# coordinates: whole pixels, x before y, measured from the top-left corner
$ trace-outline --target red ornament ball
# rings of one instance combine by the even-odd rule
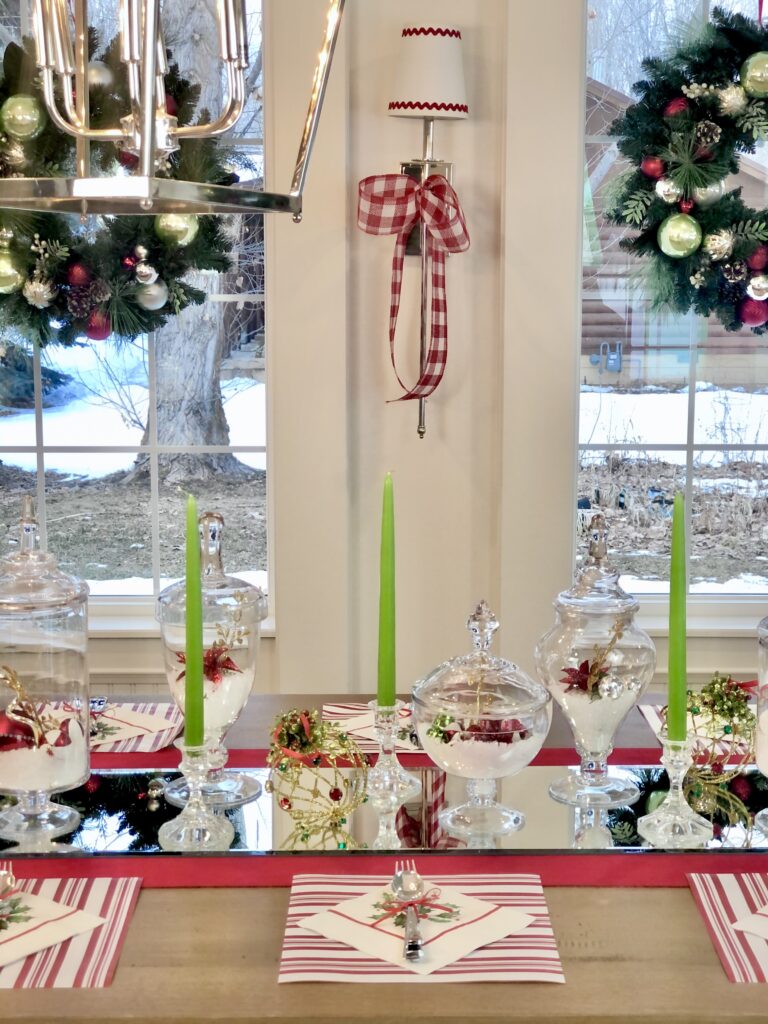
[[[689,103],[686,97],[680,96],[669,101],[663,110],[663,116],[668,118],[671,117],[675,117],[685,112],[689,109]]]
[[[761,301],[746,297],[740,304],[738,310],[739,317],[743,324],[750,327],[762,326],[768,322],[768,301]]]
[[[165,102],[165,107],[166,113],[170,116],[176,116],[178,112],[178,105],[174,97],[170,95],[166,95]]]
[[[333,802],[338,802],[343,798],[343,793],[341,789],[337,787],[335,787],[329,790],[329,797]]]
[[[759,271],[765,270],[768,265],[768,245],[764,244],[760,244],[746,259],[747,266],[752,270]]]
[[[281,797],[279,801],[279,805],[283,810],[290,811],[292,808],[292,804],[290,800],[286,797]]]
[[[91,775],[85,784],[84,788],[89,794],[93,794],[100,788],[101,782],[100,777],[93,775]]]
[[[91,312],[88,318],[85,333],[88,338],[95,341],[102,341],[109,337],[111,330],[111,324],[109,315],[101,310],[97,309]]]
[[[139,163],[139,157],[130,151],[120,148],[117,159],[121,166],[129,170],[135,169]]]
[[[695,204],[691,199],[685,199],[680,201],[678,205],[681,212],[685,214],[690,214],[693,209]]]
[[[695,159],[706,162],[712,160],[715,155],[713,151],[707,147],[703,146],[697,149],[695,153]]]
[[[67,284],[72,287],[84,287],[91,283],[93,276],[92,272],[87,266],[80,262],[71,263],[67,268],[66,273]]]
[[[133,270],[139,261],[137,256],[129,254],[122,258],[121,264],[124,269],[128,271],[133,271]]]
[[[660,178],[664,175],[666,168],[663,160],[657,156],[645,156],[641,162],[640,167],[641,172],[648,177],[655,180]]]

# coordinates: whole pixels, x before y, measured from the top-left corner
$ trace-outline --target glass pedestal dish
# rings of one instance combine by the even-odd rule
[[[267,613],[267,599],[260,589],[240,579],[224,574],[222,562],[223,519],[218,513],[204,513],[200,518],[204,660],[203,669],[205,746],[207,750],[207,772],[202,784],[202,796],[209,804],[222,809],[237,807],[257,798],[262,787],[255,776],[243,771],[229,772],[225,769],[228,757],[225,741],[226,735],[245,707],[256,678],[261,623]],[[183,714],[185,699],[185,584],[183,580],[165,589],[159,596],[157,613],[161,628],[166,676],[173,699]],[[184,806],[189,794],[187,781],[183,777],[165,788],[166,801],[176,806]]]
[[[589,555],[572,588],[560,594],[555,601],[557,624],[540,639],[535,651],[537,672],[570,725],[581,766],[550,785],[551,798],[571,806],[609,809],[633,803],[639,796],[638,788],[627,774],[609,769],[607,764],[616,731],[652,679],[656,662],[655,648],[649,636],[634,621],[639,602],[619,586],[618,573],[604,564],[607,553],[607,532],[604,517],[596,514],[591,522]]]
[[[542,747],[551,723],[551,701],[546,690],[510,662],[490,655],[490,647],[498,622],[482,601],[467,623],[476,647],[473,653],[444,663],[415,685],[413,691],[413,712],[415,725],[424,751],[437,766],[448,773],[467,779],[467,801],[459,806],[447,808],[439,813],[440,826],[475,847],[492,847],[496,838],[517,830],[525,824],[522,812],[504,806],[496,800],[496,780],[516,774],[530,763]]]
[[[48,850],[51,841],[76,829],[81,818],[76,811],[50,801],[50,795],[79,787],[89,777],[89,737],[90,723],[86,656],[88,587],[58,570],[54,557],[40,550],[37,524],[31,499],[24,498],[19,529],[19,549],[0,564],[0,793],[10,795],[16,802],[0,812],[0,838],[18,845],[15,852]]]

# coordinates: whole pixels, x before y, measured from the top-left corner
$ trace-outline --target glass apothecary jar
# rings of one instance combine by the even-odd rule
[[[546,689],[511,662],[491,655],[490,646],[499,623],[483,600],[467,622],[476,649],[472,653],[452,659],[439,666],[414,686],[412,695],[414,721],[423,750],[438,767],[450,774],[467,778],[467,803],[439,812],[440,824],[449,832],[464,837],[473,846],[491,846],[496,838],[523,827],[524,817],[521,812],[504,806],[496,801],[496,780],[519,772],[530,763],[542,747],[551,723],[551,701]]]
[[[0,837],[27,849],[44,849],[51,839],[75,830],[80,820],[76,811],[50,801],[51,793],[70,790],[85,782],[89,774],[89,740],[90,722],[86,652],[88,585],[60,571],[53,555],[40,550],[38,526],[31,497],[23,498],[18,550],[0,562],[0,792],[14,797],[17,802],[0,812]]]
[[[219,513],[211,512],[200,515],[203,635],[204,738],[208,753],[209,770],[203,793],[207,802],[222,807],[235,807],[256,798],[262,789],[256,778],[245,773],[224,771],[228,756],[224,743],[227,733],[246,705],[256,679],[261,623],[267,614],[267,600],[263,590],[243,580],[224,574],[222,556],[224,520]],[[183,713],[185,701],[186,589],[182,579],[162,591],[158,598],[157,615],[161,629],[166,677],[174,701]],[[183,778],[165,789],[166,799],[179,807],[186,802]]]
[[[538,673],[571,727],[581,767],[550,786],[550,794],[554,799],[573,806],[610,808],[630,804],[640,796],[637,788],[626,774],[608,770],[607,759],[612,750],[615,732],[650,683],[657,663],[653,640],[634,622],[639,602],[620,587],[617,572],[607,565],[607,527],[603,515],[595,515],[591,520],[588,556],[572,588],[559,594],[554,603],[557,623],[540,639],[534,654]]]

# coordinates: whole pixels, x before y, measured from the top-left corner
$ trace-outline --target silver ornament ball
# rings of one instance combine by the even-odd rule
[[[605,699],[611,699],[616,700],[622,695],[624,688],[622,681],[609,676],[599,683],[598,688],[600,696]]]
[[[175,214],[161,214],[155,218],[154,227],[158,237],[167,244],[174,244],[180,247],[184,247],[190,244],[197,235],[199,228],[198,216],[191,214]]]
[[[18,94],[8,97],[0,108],[0,125],[8,136],[17,141],[25,141],[35,139],[43,130],[47,121],[47,117],[41,104],[34,96],[23,94]]]
[[[160,309],[167,304],[169,296],[168,288],[162,280],[159,279],[152,284],[142,285],[137,289],[136,296],[137,303],[144,309],[148,311],[155,311]]]
[[[88,84],[89,88],[96,88],[107,89],[111,88],[114,83],[114,76],[110,67],[102,61],[98,60],[93,60],[88,63],[87,76]]]
[[[134,249],[134,255],[141,261],[145,261],[148,255],[148,250],[142,245],[137,245]]]
[[[683,196],[683,189],[679,186],[671,179],[666,177],[659,178],[655,185],[655,189],[656,195],[666,203],[671,205],[679,201]]]
[[[136,279],[141,285],[149,285],[154,284],[157,280],[159,275],[156,269],[146,262],[142,261],[137,264],[134,271]]]
[[[743,63],[740,73],[740,81],[748,97],[761,99],[768,96],[768,52],[762,51],[752,55]]]
[[[746,288],[747,295],[751,298],[758,301],[765,301],[768,297],[768,275],[764,274],[758,274],[751,277]]]
[[[694,188],[692,197],[696,203],[702,207],[708,207],[721,199],[724,193],[725,187],[725,182],[721,180],[710,185]]]

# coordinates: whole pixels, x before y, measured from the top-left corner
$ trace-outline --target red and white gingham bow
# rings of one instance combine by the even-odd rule
[[[365,177],[359,184],[358,225],[365,232],[376,235],[397,234],[392,266],[389,338],[392,364],[399,383],[407,393],[399,400],[425,398],[435,390],[443,376],[447,359],[447,307],[445,277],[445,252],[462,252],[469,248],[470,241],[463,214],[455,191],[443,176],[431,175],[422,185],[407,175],[388,174]],[[396,367],[394,343],[402,283],[405,249],[409,232],[422,219],[427,227],[427,257],[431,264],[431,330],[425,365],[416,385],[409,391],[401,379]]]

